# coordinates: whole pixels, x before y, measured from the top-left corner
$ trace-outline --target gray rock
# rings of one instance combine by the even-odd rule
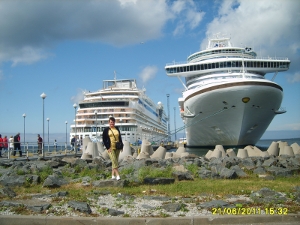
[[[9,187],[4,187],[0,189],[0,195],[7,196],[11,198],[13,198],[17,196],[17,194]]]
[[[143,183],[146,184],[156,185],[159,184],[170,184],[175,182],[175,179],[173,178],[144,178],[144,179]]]
[[[254,175],[255,174],[266,174],[266,170],[262,167],[259,167],[253,170]]]
[[[240,164],[240,167],[244,167],[248,169],[249,170],[251,170],[255,168],[255,165],[251,158],[246,158],[242,159],[242,160]]]
[[[202,203],[197,205],[198,208],[220,208],[229,206],[230,204],[224,201],[220,200],[213,200],[213,201]]]
[[[199,177],[203,179],[207,179],[211,178],[212,174],[213,173],[209,170],[202,167],[201,168],[198,173]]]
[[[272,166],[270,168],[266,168],[266,171],[270,173],[275,176],[285,177],[293,175],[293,171],[290,169],[278,167]]]
[[[185,204],[177,203],[168,203],[170,204],[165,204],[161,206],[162,208],[169,212],[176,212],[180,210],[184,205]]]
[[[124,214],[124,212],[123,211],[119,211],[114,209],[109,209],[108,211],[109,215],[114,216],[116,216]]]
[[[4,186],[16,187],[17,186],[23,186],[25,183],[25,176],[21,175],[21,176],[13,174],[12,175],[8,174],[6,174],[0,177],[0,184],[2,184]]]
[[[235,171],[227,168],[223,168],[220,173],[220,177],[226,179],[233,179],[238,178],[238,176]]]
[[[179,181],[184,180],[194,180],[194,179],[191,173],[190,172],[186,172],[176,171],[172,173],[172,175],[175,179]]]
[[[92,182],[92,185],[96,187],[124,187],[126,183],[126,181],[122,179],[118,181],[114,179],[109,179],[107,180],[100,180]]]
[[[268,188],[262,188],[262,189],[256,192],[251,193],[250,197],[254,202],[263,203],[268,203],[279,204],[287,201],[287,199],[282,193],[276,192]]]
[[[62,187],[60,186],[64,185],[69,183],[63,178],[56,175],[49,175],[45,180],[43,184],[43,187],[51,187],[49,188]]]
[[[266,160],[265,160],[262,165],[264,167],[269,167],[273,165],[274,167],[277,163],[277,162],[276,158],[270,158]]]
[[[68,206],[78,211],[83,212],[89,214],[92,212],[92,211],[89,205],[85,202],[69,201],[68,204]]]
[[[150,200],[164,201],[167,202],[165,201],[169,201],[172,199],[170,197],[158,196],[143,196],[143,199]]]
[[[243,178],[249,176],[237,165],[234,166],[230,168],[230,169],[236,172],[237,176]]]

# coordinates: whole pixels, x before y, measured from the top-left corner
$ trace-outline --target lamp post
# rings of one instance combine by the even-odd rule
[[[25,150],[25,120],[26,114],[25,113],[22,115],[24,119],[24,142],[23,147],[24,145],[24,152]],[[9,152],[8,153],[9,155]]]
[[[50,118],[47,118],[48,126],[48,153],[49,151],[49,122]]]
[[[68,122],[66,121],[65,120],[66,128],[66,141],[65,148],[67,148],[67,126]]]
[[[94,111],[96,122],[96,140],[97,138],[97,111],[96,110]]]
[[[165,95],[167,96],[167,100],[168,114],[168,120],[167,118],[168,124],[168,141],[171,141],[170,130],[170,115],[169,102],[169,98],[170,94]]]
[[[43,92],[40,96],[43,100],[43,142],[44,140],[44,99],[48,96],[44,93]],[[42,142],[42,156],[44,159],[44,145]]]
[[[76,113],[77,105],[76,102],[73,106],[75,110],[75,143],[74,142],[75,150],[74,151],[76,156],[77,152],[77,145],[76,147],[77,143],[77,137],[76,136],[77,136],[76,132],[77,132],[76,117]]]

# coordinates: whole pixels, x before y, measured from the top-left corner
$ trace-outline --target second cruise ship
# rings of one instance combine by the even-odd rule
[[[93,92],[86,92],[84,95],[84,100],[79,103],[79,107],[76,114],[75,124],[71,125],[71,137],[75,136],[79,139],[89,136],[93,140],[101,141],[104,128],[108,126],[109,117],[113,116],[116,120],[116,125],[120,129],[123,140],[134,144],[146,139],[152,143],[159,143],[166,140],[168,136],[167,127],[167,118],[161,101],[156,104],[147,96],[144,89],[138,89],[134,79],[125,79],[119,80],[116,79],[112,80],[103,80],[103,89]]]

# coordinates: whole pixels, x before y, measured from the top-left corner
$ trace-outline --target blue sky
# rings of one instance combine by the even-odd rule
[[[250,46],[261,56],[277,56],[288,57],[291,61],[290,71],[278,74],[275,81],[284,88],[284,97],[282,105],[288,112],[284,114],[276,116],[267,131],[282,131],[283,135],[288,129],[300,137],[300,16],[299,12],[300,1],[296,0],[251,0],[205,1],[180,0],[176,1],[158,0],[103,0],[99,1],[83,0],[66,1],[51,0],[0,0],[0,96],[1,100],[0,115],[0,133],[4,135],[19,132],[23,134],[24,124],[23,113],[26,113],[26,133],[38,134],[43,132],[42,101],[41,94],[46,92],[45,107],[45,133],[47,133],[47,123],[46,118],[50,118],[49,127],[50,133],[64,133],[66,129],[65,120],[69,125],[74,122],[74,111],[73,104],[80,101],[84,90],[95,91],[102,88],[102,80],[113,79],[115,70],[118,79],[136,78],[139,88],[145,87],[148,95],[156,102],[161,101],[167,110],[167,99],[166,94],[170,94],[170,112],[171,130],[174,130],[174,107],[176,107],[176,128],[182,127],[183,123],[179,115],[177,99],[181,96],[182,86],[177,78],[167,77],[164,68],[166,64],[175,61],[185,61],[190,54],[206,47],[208,37],[216,33],[226,34],[231,37],[232,44],[236,46]],[[274,74],[267,74],[267,78],[271,79]]]

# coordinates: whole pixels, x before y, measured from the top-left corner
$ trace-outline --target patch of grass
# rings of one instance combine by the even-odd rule
[[[48,167],[43,167],[41,170],[36,173],[36,175],[40,176],[41,182],[44,182],[46,178],[50,175],[52,175],[53,171],[53,169],[51,167],[47,166]]]
[[[25,205],[21,205],[11,208],[11,211],[17,214],[26,215],[30,215],[32,212],[31,211],[27,209]]]
[[[124,176],[129,175],[130,175],[134,173],[135,171],[134,167],[132,165],[131,167],[127,167],[122,169],[121,172],[123,176],[126,175]]]
[[[146,166],[141,168],[138,173],[139,180],[142,181],[147,177],[159,178],[160,177],[171,178],[173,170],[171,166],[169,166],[165,168],[161,169],[162,168],[155,168],[150,166]]]
[[[193,164],[187,164],[189,165],[185,165],[186,169],[192,173],[194,177],[199,177],[198,170],[199,172],[199,167],[197,165]]]

